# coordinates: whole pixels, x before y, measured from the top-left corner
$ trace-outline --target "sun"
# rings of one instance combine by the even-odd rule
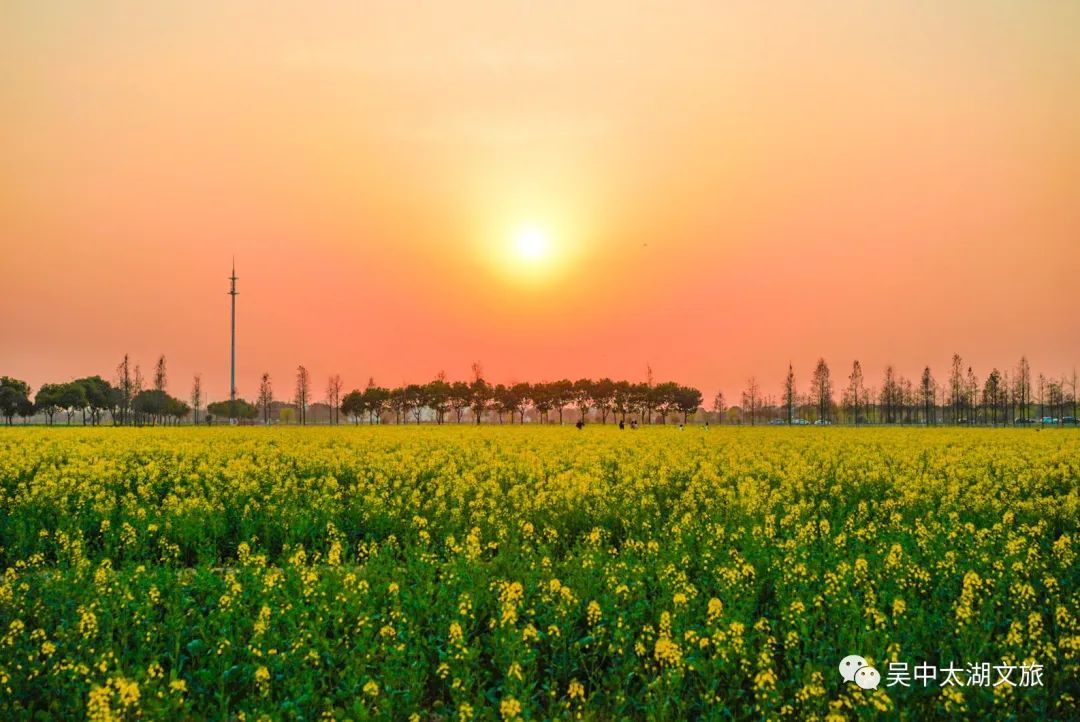
[[[519,288],[550,288],[552,284],[561,282],[570,271],[576,258],[576,236],[556,219],[546,218],[541,222],[534,217],[520,216],[509,222],[503,221],[497,225],[493,224],[490,231],[480,236],[483,240],[477,248],[487,266],[504,281],[515,285]]]
[[[514,235],[514,250],[519,260],[531,264],[536,264],[546,260],[551,251],[551,240],[547,232],[536,226],[529,225],[519,228]]]

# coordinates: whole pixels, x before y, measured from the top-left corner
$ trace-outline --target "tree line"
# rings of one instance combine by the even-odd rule
[[[47,424],[53,424],[57,414],[65,414],[68,425],[79,414],[84,425],[99,425],[107,412],[113,425],[179,423],[190,416],[192,409],[186,402],[171,396],[166,391],[167,377],[165,356],[161,356],[155,365],[151,383],[146,381],[139,365],[132,365],[126,354],[117,368],[116,378],[113,383],[97,375],[62,383],[44,383],[32,396],[30,387],[26,382],[7,376],[0,377],[0,412],[10,426],[16,416],[27,420],[36,415],[43,415]],[[200,383],[197,376],[195,384],[197,389]]]
[[[650,368],[643,383],[605,378],[500,384],[486,381],[480,363],[473,364],[471,380],[448,380],[443,372],[432,381],[385,388],[370,378],[365,387],[346,391],[340,374],[331,374],[318,401],[306,366],[297,367],[290,402],[276,400],[271,374],[262,374],[256,398],[207,402],[199,375],[195,375],[186,401],[169,394],[166,358],[160,356],[148,382],[137,364],[124,355],[111,382],[97,375],[63,383],[44,384],[34,395],[25,381],[0,376],[0,411],[10,426],[17,416],[27,421],[40,414],[49,425],[61,414],[69,425],[76,416],[86,425],[98,425],[107,415],[113,425],[146,425],[214,422],[306,424],[315,409],[330,423],[395,423],[524,423],[527,419],[541,423],[562,423],[569,418],[610,422],[666,423],[674,417],[685,423],[693,418],[739,424],[815,424],[1026,425],[1046,420],[1060,424],[1077,424],[1077,372],[1054,379],[1041,373],[1034,377],[1026,357],[1005,372],[994,369],[982,379],[955,353],[946,379],[939,383],[928,366],[916,379],[907,379],[891,365],[885,367],[879,386],[870,386],[857,359],[846,376],[837,380],[823,358],[812,369],[807,391],[802,393],[794,367],[790,363],[777,396],[764,393],[756,377],[749,378],[738,404],[728,405],[723,393],[715,395],[711,410],[703,410],[700,390],[673,382],[654,382]]]
[[[564,423],[570,411],[582,420],[592,412],[601,423],[637,417],[647,424],[653,421],[665,423],[672,417],[680,416],[685,422],[701,408],[703,397],[698,389],[672,382],[632,382],[607,378],[492,384],[485,379],[479,363],[473,365],[472,379],[450,381],[443,372],[430,382],[388,387],[380,386],[371,378],[364,388],[345,392],[340,375],[334,374],[328,380],[324,398],[330,412],[330,423],[340,423],[342,414],[355,424],[396,423],[481,423],[485,420],[501,423],[525,423],[527,414],[540,423]],[[295,409],[297,423],[304,424],[312,396],[310,375],[304,366],[297,369],[291,410]],[[265,423],[270,421],[273,394],[269,374],[263,374],[258,403]]]
[[[0,408],[10,426],[15,415],[25,420],[42,413],[47,424],[53,424],[56,413],[65,413],[68,423],[81,412],[83,424],[98,425],[106,412],[114,425],[142,425],[190,423],[212,423],[215,419],[249,423],[257,421],[307,424],[309,412],[315,405],[327,409],[330,423],[341,423],[342,417],[355,423],[437,423],[525,422],[528,412],[540,423],[563,423],[572,408],[581,419],[593,412],[601,423],[635,417],[644,423],[665,422],[679,415],[685,423],[701,408],[703,397],[700,390],[673,382],[645,382],[581,379],[534,383],[492,384],[485,380],[480,364],[474,364],[471,381],[450,381],[442,372],[433,381],[389,388],[377,385],[372,378],[364,388],[346,392],[340,374],[329,376],[323,399],[316,403],[310,373],[302,364],[297,370],[291,404],[275,400],[271,374],[262,374],[257,396],[252,402],[242,398],[206,403],[199,374],[194,377],[188,402],[168,394],[166,360],[162,355],[155,365],[151,384],[146,382],[140,367],[125,355],[117,368],[113,383],[96,376],[64,383],[43,385],[31,399],[30,387],[23,381],[4,376],[0,388]]]
[[[877,388],[868,384],[860,362],[855,359],[847,376],[836,380],[824,359],[819,359],[811,374],[808,393],[800,393],[794,368],[790,363],[778,396],[764,395],[755,376],[748,379],[738,407],[727,408],[722,392],[714,398],[713,411],[720,418],[753,425],[759,423],[785,424],[816,423],[938,425],[1028,425],[1036,423],[1078,424],[1077,371],[1055,378],[1041,373],[1034,377],[1027,357],[1022,357],[1014,368],[1004,371],[994,368],[981,380],[959,354],[954,354],[946,378],[939,382],[928,365],[915,380],[906,378],[891,365],[887,365]]]

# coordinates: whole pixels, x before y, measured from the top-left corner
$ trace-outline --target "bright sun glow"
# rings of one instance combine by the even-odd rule
[[[531,263],[535,263],[544,259],[550,253],[550,239],[544,231],[534,226],[526,226],[517,231],[514,238],[516,253],[521,260]]]
[[[515,220],[493,224],[491,232],[484,234],[486,238],[479,251],[495,273],[504,280],[514,284],[519,288],[550,288],[551,284],[559,282],[572,268],[575,260],[574,245],[565,226],[556,219],[545,217],[542,223],[525,216],[518,216]]]

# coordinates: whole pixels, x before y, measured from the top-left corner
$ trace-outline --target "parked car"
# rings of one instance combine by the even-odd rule
[[[785,425],[785,421],[781,419],[773,419],[769,421],[769,425]]]
[[[1062,423],[1066,425],[1078,425],[1078,418],[1071,416],[1066,416],[1062,418]]]
[[[817,419],[819,420],[815,420],[814,425],[831,425],[831,421],[827,419]]]
[[[1045,416],[1041,418],[1041,423],[1045,425],[1050,424],[1058,424],[1058,419],[1049,416]]]
[[[1015,425],[1028,425],[1036,423],[1034,419],[1025,418],[1021,418],[1017,417],[1014,422]]]
[[[793,421],[793,425],[810,425],[809,421],[805,419],[796,419]]]

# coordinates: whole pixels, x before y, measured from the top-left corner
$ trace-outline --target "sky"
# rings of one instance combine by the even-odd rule
[[[928,363],[942,380],[956,351],[982,376],[1027,354],[1036,370],[1060,376],[1080,363],[1077,281],[1080,265],[1080,3],[1051,1],[731,2],[28,2],[9,0],[0,6],[0,255],[2,261],[0,372],[39,384],[98,373],[110,378],[125,351],[148,371],[160,353],[168,358],[171,392],[184,397],[196,372],[215,400],[228,394],[230,262],[236,258],[238,392],[252,398],[264,370],[287,399],[297,364],[307,366],[320,394],[329,373],[341,373],[347,387],[469,376],[475,359],[495,382],[607,376],[641,380],[649,364],[656,376],[736,395],[750,375],[775,394],[791,361],[804,386],[819,355],[842,376],[857,357],[874,383],[887,363],[913,377]]]

